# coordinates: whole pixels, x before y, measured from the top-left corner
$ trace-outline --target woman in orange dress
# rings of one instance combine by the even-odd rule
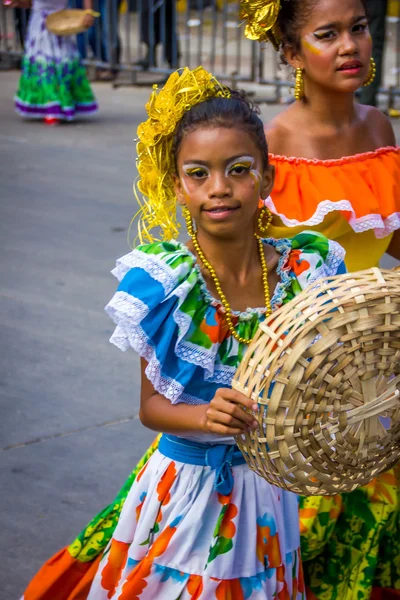
[[[266,126],[271,162],[276,166],[276,180],[268,205],[274,216],[269,233],[276,238],[290,237],[304,229],[314,229],[339,242],[346,250],[345,262],[349,272],[377,266],[384,253],[400,260],[400,154],[390,122],[377,108],[355,104],[354,92],[374,76],[374,64],[371,58],[372,44],[362,0],[292,0],[281,2],[281,9],[270,33],[279,47],[284,61],[296,70],[296,101]],[[400,598],[399,471],[390,470],[367,486],[344,496],[300,498],[300,515],[303,559],[309,600],[371,600]],[[250,12],[248,25],[255,24]]]

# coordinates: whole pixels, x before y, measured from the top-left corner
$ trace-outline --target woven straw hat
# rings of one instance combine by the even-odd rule
[[[400,272],[374,269],[319,280],[271,315],[259,328],[235,376],[233,387],[256,401],[259,407],[258,430],[237,437],[237,442],[250,468],[272,484],[303,495],[329,495],[351,491],[369,482],[380,473],[394,465],[400,457]]]
[[[46,28],[52,33],[58,36],[66,36],[73,35],[84,32],[88,29],[84,24],[84,19],[87,11],[79,9],[65,9],[63,10],[57,11],[47,16],[46,21]],[[98,13],[91,12],[92,16],[98,16]]]

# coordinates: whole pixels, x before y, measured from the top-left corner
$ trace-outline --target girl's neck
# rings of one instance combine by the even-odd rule
[[[313,116],[313,121],[317,120],[321,125],[333,127],[339,130],[352,124],[356,118],[356,111],[353,93],[336,92],[316,86],[311,83],[307,83],[307,96],[303,104],[305,110]]]
[[[200,247],[205,256],[217,273],[223,278],[227,277],[236,279],[239,282],[245,282],[254,267],[255,264],[260,265],[259,253],[257,241],[252,232],[234,239],[218,238],[213,237],[202,231],[197,231],[197,239]]]

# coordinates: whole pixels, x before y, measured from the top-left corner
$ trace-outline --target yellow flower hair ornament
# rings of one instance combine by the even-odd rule
[[[145,106],[149,118],[138,126],[137,160],[138,178],[135,184],[135,196],[140,208],[133,220],[138,220],[138,238],[141,243],[159,240],[167,241],[177,237],[179,230],[177,215],[177,205],[173,177],[175,170],[175,161],[172,151],[175,130],[184,113],[197,104],[216,96],[230,97],[230,90],[218,82],[214,76],[201,67],[191,70],[187,68],[172,73],[161,91],[154,85],[150,100]],[[153,232],[155,228],[160,230],[161,237],[156,237]]]
[[[251,40],[257,40],[261,42],[266,41],[271,41],[275,49],[278,50],[281,38],[281,36],[277,22],[278,17],[281,6],[280,0],[240,0],[240,17],[245,23],[245,36]]]

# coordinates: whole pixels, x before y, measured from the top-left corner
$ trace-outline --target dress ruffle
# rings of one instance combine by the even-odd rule
[[[220,386],[230,386],[237,367],[246,352],[247,346],[237,341],[230,333],[225,320],[223,307],[208,291],[194,256],[185,245],[179,242],[146,244],[137,248],[117,261],[117,265],[113,272],[120,282],[119,288],[105,309],[117,326],[110,341],[123,351],[131,347],[148,362],[146,375],[157,391],[174,403],[202,404],[210,401]],[[270,305],[275,309],[318,278],[335,274],[340,270],[344,257],[344,252],[340,245],[315,232],[305,232],[290,240],[276,240],[268,238],[265,242],[274,246],[281,255],[278,268],[281,281],[277,286]],[[236,327],[240,335],[246,338],[253,336],[265,314],[265,309],[256,308],[234,313]]]
[[[276,178],[272,196],[265,202],[270,210],[279,217],[286,227],[296,227],[300,225],[310,227],[318,226],[330,212],[340,212],[355,232],[360,233],[373,230],[376,238],[384,238],[400,227],[400,147],[387,147],[371,152],[345,157],[335,160],[316,160],[270,154],[270,162],[276,166]]]

